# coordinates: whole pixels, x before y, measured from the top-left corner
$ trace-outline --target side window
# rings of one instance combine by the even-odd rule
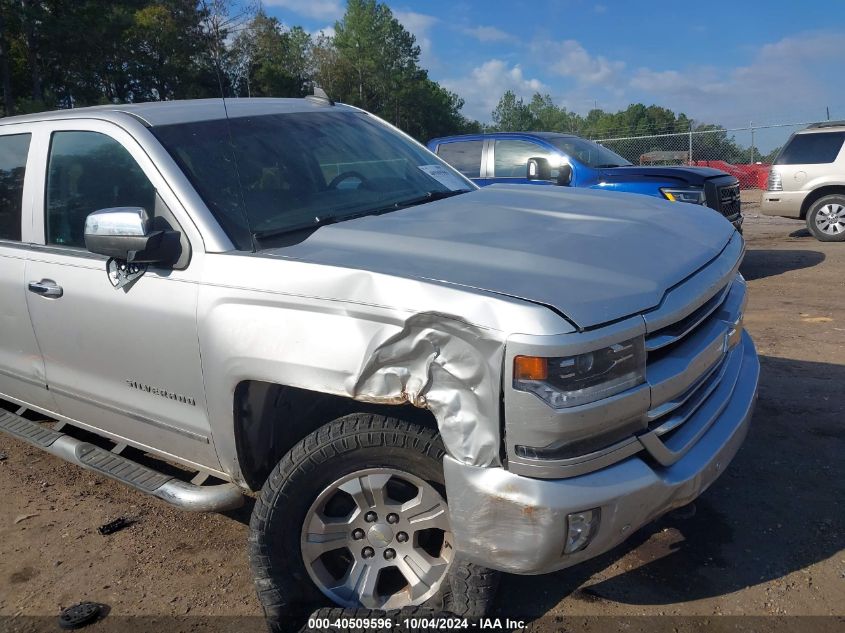
[[[539,157],[546,158],[550,162],[553,178],[557,176],[558,159],[556,154],[538,144],[527,141],[506,139],[495,141],[494,158],[494,172],[496,178],[526,178],[528,158]]]
[[[774,163],[784,165],[797,164],[822,164],[834,162],[842,147],[845,136],[845,132],[829,132],[825,133],[796,134],[784,148]]]
[[[476,141],[459,141],[440,144],[437,149],[438,156],[444,160],[464,175],[470,178],[479,178],[481,164],[483,141],[478,140]]]
[[[154,212],[156,192],[154,187],[128,152],[119,142],[104,134],[86,131],[61,131],[52,134],[47,174],[46,213],[46,244],[84,248],[84,225],[87,215],[99,209],[129,206],[145,208],[152,217]]]
[[[0,135],[0,240],[21,241],[21,219],[23,186],[27,157],[31,138],[31,134]]]

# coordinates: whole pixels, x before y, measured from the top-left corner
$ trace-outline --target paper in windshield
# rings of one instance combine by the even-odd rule
[[[446,187],[453,191],[468,189],[466,182],[462,180],[446,168],[440,165],[421,165],[417,167]]]

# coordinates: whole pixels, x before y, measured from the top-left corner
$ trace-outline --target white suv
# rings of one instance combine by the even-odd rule
[[[780,152],[769,174],[767,189],[762,198],[761,209],[764,213],[806,219],[809,231],[820,241],[845,241],[845,142],[845,121],[816,123],[792,136]]]

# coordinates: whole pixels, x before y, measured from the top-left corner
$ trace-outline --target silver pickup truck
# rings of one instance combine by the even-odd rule
[[[269,620],[279,625],[292,610],[320,603],[387,609],[426,604],[474,616],[484,612],[494,594],[497,570],[536,575],[564,568],[607,551],[654,518],[697,497],[726,468],[746,435],[757,392],[759,365],[753,343],[742,327],[747,284],[738,272],[745,243],[728,221],[706,208],[626,194],[521,185],[479,188],[397,129],[358,109],[316,98],[211,100],[106,106],[0,119],[0,429],[55,455],[191,511],[224,511],[255,497],[248,548],[257,591]]]

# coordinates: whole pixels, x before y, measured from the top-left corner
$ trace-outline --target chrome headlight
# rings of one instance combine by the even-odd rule
[[[697,189],[693,188],[683,189],[661,188],[660,190],[666,199],[673,201],[684,202],[703,205],[706,203],[705,194],[703,189]]]
[[[645,381],[646,354],[643,337],[638,337],[605,348],[577,355],[551,358],[528,356],[517,356],[514,361],[513,387],[517,390],[534,393],[555,409],[571,407],[606,398],[641,384]]]

